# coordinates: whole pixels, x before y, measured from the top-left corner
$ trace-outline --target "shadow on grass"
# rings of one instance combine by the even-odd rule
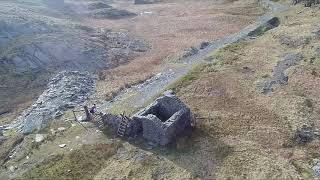
[[[233,153],[233,148],[225,144],[220,140],[216,137],[212,136],[212,132],[209,133],[205,130],[200,127],[197,129],[193,129],[187,130],[184,134],[177,138],[170,144],[166,146],[161,146],[151,149],[147,142],[141,137],[134,139],[128,140],[129,143],[133,145],[146,151],[149,151],[153,153],[158,156],[161,156],[171,161],[178,166],[186,170],[192,174],[192,176],[203,179],[214,179],[215,171],[219,164],[223,163],[224,159]]]

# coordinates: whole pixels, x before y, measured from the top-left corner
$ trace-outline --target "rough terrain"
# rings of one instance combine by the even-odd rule
[[[76,123],[71,110],[67,111],[39,132],[24,137],[12,130],[5,130],[0,141],[0,155],[4,161],[0,174],[0,179],[33,179],[37,178],[94,179],[315,179],[319,174],[320,127],[319,122],[319,80],[320,16],[318,7],[305,8],[302,4],[285,8],[268,1],[264,1],[274,13],[263,16],[257,23],[245,28],[245,23],[238,29],[239,33],[217,40],[208,38],[196,43],[197,47],[201,44],[206,48],[191,48],[184,52],[186,44],[172,48],[177,41],[172,40],[167,50],[171,48],[182,54],[162,61],[151,60],[157,56],[153,49],[157,43],[164,43],[166,39],[149,40],[162,33],[148,36],[147,30],[143,31],[153,48],[149,53],[150,62],[139,58],[124,66],[99,74],[100,79],[93,102],[99,102],[99,109],[119,113],[125,111],[130,113],[145,105],[164,90],[170,88],[190,107],[196,118],[196,129],[165,147],[157,147],[141,139],[116,139],[109,128],[99,129],[91,123]],[[134,7],[158,10],[162,2]],[[119,1],[119,4],[110,4],[118,10],[128,5],[128,1]],[[194,4],[191,0],[184,4],[163,2],[169,4],[167,8]],[[107,20],[115,27],[123,27],[125,19],[116,22]],[[135,28],[139,27],[139,12],[131,9],[137,16]],[[156,11],[140,14],[140,16],[152,16]],[[99,18],[94,24],[103,26],[103,22]],[[236,6],[239,0],[223,6]],[[161,62],[162,66],[148,66],[156,62]],[[141,71],[141,63],[147,68],[146,73]],[[197,5],[201,6],[210,1],[202,1]],[[223,11],[227,14],[238,12],[234,10],[230,11]],[[111,102],[108,93],[113,94]],[[283,3],[289,6],[288,1]],[[240,12],[247,11],[241,8]],[[188,40],[182,38],[181,42]],[[84,115],[80,112],[77,116]],[[265,23],[271,21],[276,23]]]
[[[0,114],[6,114],[6,116],[13,114],[18,110],[14,107],[28,103],[32,100],[44,90],[46,84],[54,73],[64,70],[75,70],[95,72],[104,69],[113,68],[121,64],[125,64],[144,52],[148,51],[150,47],[142,40],[131,36],[126,32],[112,31],[107,27],[97,29],[93,27],[83,25],[79,20],[83,14],[78,14],[80,10],[79,6],[89,9],[90,13],[100,8],[101,4],[78,2],[80,1],[58,1],[52,2],[39,0],[33,1],[9,1],[5,0],[1,2],[0,12],[1,16],[0,21],[0,72],[1,76],[0,109]],[[108,17],[115,14],[120,17],[123,15],[113,11],[111,7],[106,9],[110,14]],[[86,13],[82,16],[89,17]],[[130,17],[123,16],[123,18],[129,18]]]

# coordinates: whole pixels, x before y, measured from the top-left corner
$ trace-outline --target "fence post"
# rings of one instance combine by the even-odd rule
[[[84,106],[84,108],[86,116],[86,121],[91,121],[92,119],[92,117],[87,106]]]

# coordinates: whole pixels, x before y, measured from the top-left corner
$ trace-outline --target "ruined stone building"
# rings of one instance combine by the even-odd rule
[[[125,137],[134,137],[141,136],[148,141],[161,145],[166,145],[170,143],[174,138],[180,135],[187,129],[191,127],[191,116],[190,109],[178,98],[174,95],[170,94],[166,94],[166,95],[156,99],[154,103],[143,109],[131,117],[130,116],[130,120],[126,126]],[[105,115],[104,121],[111,127],[117,127],[121,121],[120,117],[116,118],[110,115]]]

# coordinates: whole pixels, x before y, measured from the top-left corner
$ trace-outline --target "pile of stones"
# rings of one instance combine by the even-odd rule
[[[81,105],[88,99],[94,87],[95,83],[95,78],[91,74],[87,72],[69,71],[64,71],[57,74],[49,83],[46,90],[42,93],[34,104],[29,108],[22,113],[12,125],[14,127],[18,127],[22,132],[27,134],[40,129],[48,122],[63,114],[63,112],[70,108]]]

